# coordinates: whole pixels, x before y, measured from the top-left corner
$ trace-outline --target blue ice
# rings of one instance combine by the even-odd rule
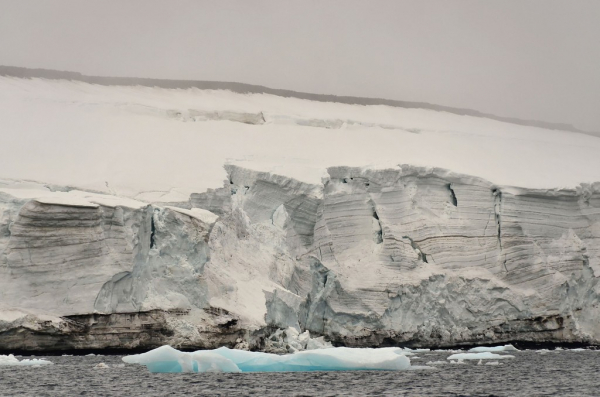
[[[192,352],[181,352],[169,346],[163,346],[146,353],[123,357],[124,362],[145,365],[150,372],[274,372],[319,371],[370,370],[405,370],[410,368],[410,361],[399,348],[370,349],[366,348],[332,348],[304,351],[283,355],[230,349],[223,347],[217,349]]]

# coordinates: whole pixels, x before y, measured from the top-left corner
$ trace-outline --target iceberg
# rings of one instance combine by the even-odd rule
[[[485,346],[477,347],[468,350],[468,352],[472,353],[491,352],[500,352],[513,351],[517,351],[519,350],[512,345],[510,344],[502,346],[486,347]]]
[[[162,346],[148,352],[140,354],[126,356],[121,359],[126,363],[145,365],[150,372],[157,373],[204,372],[242,372],[235,363],[224,357],[211,351],[181,352],[169,346]]]
[[[458,361],[467,360],[493,359],[498,359],[515,358],[511,355],[502,355],[489,352],[481,352],[479,353],[462,353],[454,354],[448,357],[447,360],[460,360]]]
[[[46,360],[40,359],[27,359],[19,360],[11,354],[9,355],[0,355],[0,366],[31,366],[46,365],[50,365],[54,363]]]
[[[390,348],[379,349],[339,347],[297,352],[292,354],[279,355],[267,353],[236,350],[223,347],[213,350],[190,352],[181,352],[169,346],[163,346],[149,352],[140,354],[122,357],[124,362],[132,364],[141,364],[146,366],[150,372],[285,372],[308,371],[381,370],[406,370],[410,368],[410,359],[404,355],[402,349]]]

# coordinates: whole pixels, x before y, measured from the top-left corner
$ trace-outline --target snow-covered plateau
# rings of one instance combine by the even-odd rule
[[[374,347],[397,345],[434,347],[500,343],[509,341],[600,344],[600,182],[600,137],[430,110],[320,102],[262,94],[245,94],[222,90],[176,89],[136,86],[105,86],[65,80],[26,79],[0,75],[0,249],[0,350],[147,349],[167,344],[181,349],[234,347],[284,353],[330,342],[337,346]],[[318,339],[300,338],[305,330]]]

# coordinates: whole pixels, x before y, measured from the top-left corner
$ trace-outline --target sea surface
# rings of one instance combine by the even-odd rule
[[[587,350],[583,351],[562,350],[540,351],[507,352],[516,358],[497,361],[500,365],[478,365],[478,361],[466,361],[462,364],[429,365],[435,368],[394,372],[384,371],[317,372],[293,373],[199,374],[150,374],[144,366],[128,364],[122,365],[121,356],[35,356],[52,361],[54,365],[34,367],[20,367],[0,366],[0,396],[246,396],[533,396],[600,396],[600,351]],[[422,352],[411,357],[411,364],[423,366],[428,362],[445,360],[452,352]],[[104,362],[109,368],[94,368]],[[483,360],[483,364],[496,360]]]

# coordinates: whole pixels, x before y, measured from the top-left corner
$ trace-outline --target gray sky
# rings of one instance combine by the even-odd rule
[[[492,1],[479,0],[319,1],[243,0],[237,1],[133,0],[92,1],[70,0],[0,0],[0,64],[74,71],[94,75],[232,81],[317,93],[388,98],[470,108],[499,115],[571,123],[584,130],[600,131],[600,0],[514,0]]]

